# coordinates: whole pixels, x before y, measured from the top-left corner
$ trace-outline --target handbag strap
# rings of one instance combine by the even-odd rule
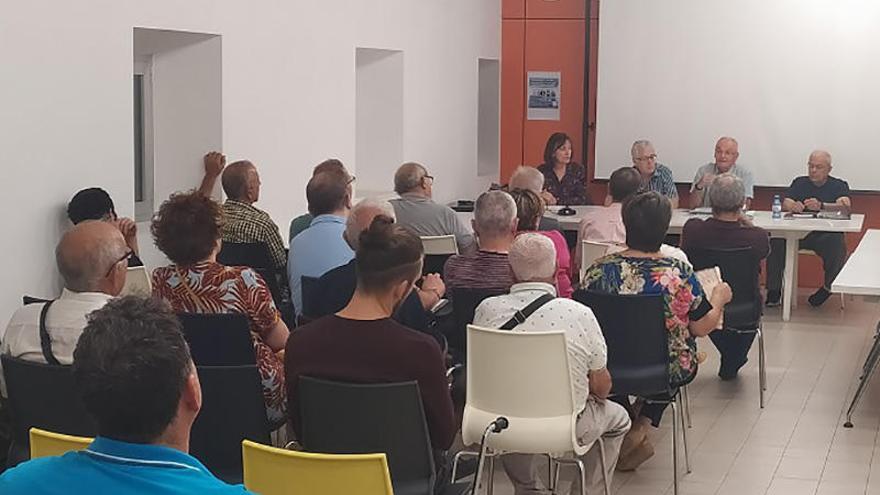
[[[513,317],[500,327],[501,330],[511,330],[523,322],[536,311],[545,304],[555,299],[555,297],[549,293],[545,293],[533,301],[523,309],[515,312]]]
[[[52,352],[51,345],[51,340],[46,325],[46,320],[49,308],[56,300],[50,300],[44,304],[40,314],[39,325],[39,332],[41,347],[44,358],[49,365],[59,365],[61,364]]]

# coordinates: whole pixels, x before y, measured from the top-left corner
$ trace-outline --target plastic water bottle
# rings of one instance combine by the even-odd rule
[[[776,194],[774,197],[772,205],[772,220],[780,220],[782,217],[782,203],[780,195]]]

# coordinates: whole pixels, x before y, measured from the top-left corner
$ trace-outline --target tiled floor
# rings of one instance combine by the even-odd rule
[[[753,346],[751,359],[736,382],[721,382],[716,376],[718,356],[709,339],[701,339],[698,345],[709,353],[709,359],[690,388],[693,428],[688,431],[693,473],[681,476],[680,494],[721,495],[834,495],[880,494],[880,377],[871,383],[855,416],[853,429],[843,429],[845,412],[851,398],[880,313],[880,303],[848,297],[846,310],[840,311],[838,297],[831,298],[819,311],[804,304],[806,294],[801,294],[801,305],[788,323],[782,323],[779,308],[768,309],[764,322],[768,386],[765,410],[758,409],[757,346]],[[612,491],[618,495],[659,495],[672,493],[671,445],[671,414],[665,414],[663,426],[653,436],[656,455],[633,473],[616,473]],[[510,495],[514,491],[500,468],[496,474],[495,494]]]

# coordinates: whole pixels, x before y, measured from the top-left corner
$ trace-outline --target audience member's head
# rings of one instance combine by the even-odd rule
[[[658,252],[665,238],[671,218],[671,205],[668,199],[657,192],[650,191],[636,195],[624,203],[622,214],[626,232],[626,243],[629,248],[639,251],[649,253]]]
[[[323,172],[339,172],[344,174],[349,175],[349,173],[344,165],[340,160],[334,158],[330,158],[323,161],[314,167],[313,172],[313,176]]]
[[[537,230],[540,220],[544,213],[544,202],[537,194],[529,190],[515,189],[509,192],[515,203],[518,221],[517,228],[518,231],[524,231]]]
[[[717,176],[710,185],[708,192],[713,213],[716,215],[728,213],[740,213],[745,202],[745,190],[743,182],[740,178],[731,173],[726,173]]]
[[[428,175],[426,168],[422,165],[414,162],[408,162],[400,166],[396,172],[394,178],[394,191],[399,194],[417,194],[428,198],[432,197],[433,176]]]
[[[95,418],[100,436],[120,441],[143,444],[162,443],[187,451],[190,428],[201,406],[200,386],[178,318],[164,303],[154,299],[129,296],[109,301],[103,308],[92,313],[74,351],[73,373],[77,389],[88,412]]]
[[[520,166],[515,171],[511,177],[508,186],[509,190],[520,189],[529,190],[539,195],[543,190],[544,184],[544,176],[537,168],[528,166]]]
[[[196,192],[174,193],[160,207],[152,222],[151,231],[156,246],[175,264],[181,266],[190,266],[200,262],[210,260],[220,249],[221,230],[224,220],[222,208],[217,202]]]
[[[734,166],[739,155],[738,148],[738,142],[734,138],[725,136],[720,138],[715,145],[715,150],[714,154],[716,167],[720,173],[725,173],[731,170]]]
[[[97,292],[117,296],[122,290],[125,283],[128,257],[132,254],[119,230],[108,222],[89,220],[78,223],[63,235],[55,250],[57,266],[67,289],[74,292]]]
[[[648,177],[652,175],[656,168],[656,160],[657,156],[653,144],[647,140],[636,140],[631,147],[631,155],[632,161],[635,167],[642,176]]]
[[[361,233],[369,227],[377,216],[383,215],[394,221],[396,217],[393,207],[388,201],[372,198],[367,198],[354,205],[347,219],[344,237],[352,250],[357,251],[359,244],[359,240]]]
[[[560,132],[556,132],[549,137],[544,149],[544,163],[548,165],[565,164],[571,163],[572,151],[572,143],[570,138],[567,134]]]
[[[639,189],[641,182],[640,176],[638,171],[631,167],[623,167],[613,172],[609,180],[609,194],[614,202],[621,203],[628,198],[636,193]]]
[[[334,170],[327,170],[316,174],[307,182],[306,193],[309,213],[314,216],[333,214],[341,216],[346,215],[351,206],[351,199],[350,176],[345,172]]]
[[[228,165],[223,171],[221,180],[223,189],[228,198],[250,204],[258,201],[259,197],[261,183],[258,172],[252,162],[245,160],[241,160]]]
[[[100,188],[95,187],[81,190],[75,194],[68,204],[67,211],[68,217],[72,223],[76,225],[85,220],[107,220],[112,221],[117,219],[114,203],[108,193],[104,190]]]
[[[392,219],[382,214],[374,218],[369,228],[361,233],[356,254],[357,291],[390,301],[395,310],[409,294],[421,274],[423,257],[423,246],[419,237],[400,225],[393,223]]]
[[[546,236],[535,233],[525,233],[516,237],[509,251],[508,258],[516,280],[520,282],[543,282],[555,284],[556,280],[556,251],[553,242]]]
[[[481,247],[485,248],[491,244],[493,249],[504,249],[509,246],[516,234],[518,222],[517,213],[517,206],[512,196],[504,191],[489,191],[481,194],[476,201],[472,226],[479,240]],[[497,246],[501,243],[505,246]]]
[[[809,178],[815,185],[820,186],[824,185],[828,178],[832,169],[832,158],[829,152],[822,150],[816,150],[810,154],[808,162],[808,168]]]

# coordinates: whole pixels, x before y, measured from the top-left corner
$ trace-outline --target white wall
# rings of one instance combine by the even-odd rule
[[[358,48],[356,52],[356,144],[355,148],[358,177],[357,191],[388,191],[390,184],[389,177],[393,177],[398,166],[403,163],[404,131],[403,122],[405,89],[403,85],[404,55],[402,51],[365,48]]]
[[[231,0],[150,1],[118,0],[86,0],[79,2],[4,0],[0,22],[0,159],[5,171],[6,193],[0,196],[6,282],[0,286],[0,321],[20,305],[20,294],[53,295],[58,289],[52,252],[64,225],[62,206],[80,188],[97,185],[109,190],[121,214],[133,215],[132,130],[132,31],[135,26],[219,34],[222,42],[222,149],[231,159],[248,158],[258,164],[264,186],[260,203],[286,232],[288,220],[305,210],[304,187],[313,166],[329,156],[339,157],[355,171],[355,49],[360,46],[404,51],[404,159],[424,162],[437,178],[434,190],[438,200],[472,196],[492,179],[477,176],[477,59],[499,57],[500,29],[499,2],[484,0],[337,0],[242,3]],[[156,163],[157,170],[179,170],[180,189],[194,187],[200,163]]]

